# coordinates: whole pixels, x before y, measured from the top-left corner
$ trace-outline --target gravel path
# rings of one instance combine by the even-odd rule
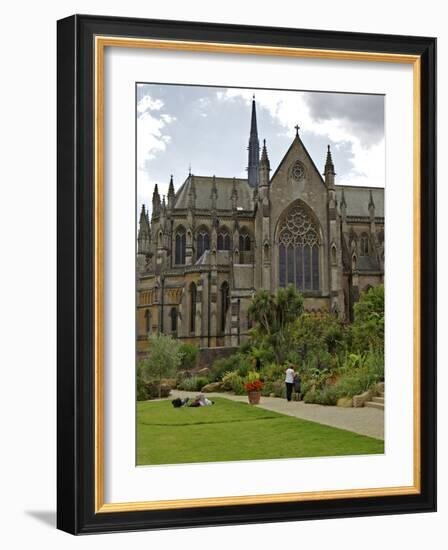
[[[288,403],[285,399],[270,397],[262,397],[258,407],[291,416],[347,430],[364,435],[380,439],[384,439],[384,411],[373,408],[364,407],[362,408],[347,408],[332,406],[325,406],[292,401]],[[206,393],[207,398],[221,397],[236,401],[247,402],[247,396],[238,396],[227,393]],[[177,397],[195,397],[199,392],[193,392],[173,390],[170,396],[170,400]]]

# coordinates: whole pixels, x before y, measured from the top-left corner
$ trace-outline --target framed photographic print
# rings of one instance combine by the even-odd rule
[[[436,407],[435,38],[430,38],[76,15],[58,22],[58,527],[73,534],[433,511],[436,505]]]

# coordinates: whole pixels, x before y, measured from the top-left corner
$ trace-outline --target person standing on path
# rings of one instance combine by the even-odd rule
[[[294,385],[294,373],[295,375],[294,369],[290,366],[286,369],[285,373],[286,397],[287,401],[291,401],[291,398]]]
[[[294,381],[294,391],[296,395],[295,399],[298,401],[300,400],[301,396],[301,379],[298,373],[295,373],[293,381]]]

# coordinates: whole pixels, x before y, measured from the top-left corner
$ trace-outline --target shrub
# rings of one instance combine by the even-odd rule
[[[206,377],[198,376],[191,376],[193,377],[183,379],[182,381],[178,383],[177,388],[184,391],[200,391],[204,385],[208,385],[209,381]]]
[[[325,405],[329,406],[337,404],[338,399],[342,396],[340,391],[337,386],[328,386],[321,390],[311,390],[306,393],[304,397],[305,403],[311,403]]]
[[[179,346],[179,351],[182,356],[181,361],[180,368],[183,370],[190,370],[196,367],[199,349],[195,344],[184,343]]]
[[[222,379],[225,389],[229,389],[233,391],[237,395],[244,395],[246,392],[244,381],[242,377],[238,373],[234,372],[227,372]]]
[[[145,381],[143,377],[142,368],[142,364],[140,360],[137,364],[136,381],[136,387],[137,401],[143,401],[149,399]]]
[[[312,380],[310,379],[307,380],[301,379],[301,392],[304,396],[305,395],[310,391],[316,388]]]
[[[273,387],[273,383],[271,382],[265,382],[263,387],[261,391],[263,396],[268,396],[272,393],[274,393]]]
[[[384,380],[384,357],[381,351],[365,355],[353,354],[347,354],[344,359],[342,368],[340,369],[341,375],[337,383],[337,387],[343,397],[352,397],[360,394],[366,391],[374,385]]]
[[[137,400],[140,401],[149,400],[161,397],[161,398],[165,398],[169,396],[171,391],[170,385],[164,383],[160,384],[158,380],[152,380],[146,381],[141,378],[137,380]]]
[[[380,285],[365,292],[361,293],[360,300],[354,307],[354,315],[355,319],[351,328],[353,347],[361,353],[372,352],[384,352],[384,285]]]
[[[234,381],[233,390],[236,396],[237,395],[244,395],[247,393],[243,379],[240,377]]]
[[[276,357],[274,351],[272,347],[265,337],[258,333],[258,336],[253,330],[252,335],[254,336],[251,340],[249,347],[246,352],[246,355],[251,358],[252,365],[258,369],[259,367],[264,366],[270,363],[275,362]]]
[[[273,393],[275,397],[282,398],[286,398],[286,388],[284,383],[279,381],[275,381],[273,382],[265,382],[263,387],[261,391],[263,396],[269,396]]]
[[[249,371],[247,374],[246,379],[246,383],[252,383],[260,380],[260,376],[258,372],[254,371]]]
[[[172,389],[175,389],[177,385],[177,381],[176,378],[169,378],[165,379],[163,379],[162,378],[161,383],[167,385]]]
[[[243,356],[242,354],[239,358],[237,372],[242,378],[246,377],[253,367],[253,366],[252,362],[248,356]]]
[[[238,354],[234,354],[228,357],[218,359],[214,362],[210,368],[210,381],[218,381],[222,380],[224,374],[233,371],[237,371],[240,365],[240,357]]]
[[[285,368],[283,365],[279,365],[275,363],[270,363],[262,368],[261,373],[261,377],[266,381],[272,381],[283,380],[285,372]]]
[[[159,388],[159,380],[150,380],[145,383],[148,399],[154,399],[159,397],[163,398],[168,397],[171,391],[170,386],[164,383],[160,384],[160,391]]]
[[[341,321],[333,316],[328,315],[324,315],[317,317],[312,314],[303,314],[295,323],[293,328],[292,335],[293,344],[288,354],[292,362],[299,365],[313,361],[314,368],[332,368],[335,356],[346,349],[346,330]]]

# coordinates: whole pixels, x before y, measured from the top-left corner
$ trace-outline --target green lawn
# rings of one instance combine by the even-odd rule
[[[380,454],[384,452],[384,442],[370,437],[269,411],[244,403],[236,402],[223,398],[215,398],[215,406],[192,408],[173,408],[170,401],[137,402],[137,465],[207,462],[242,460],[369,454]]]

